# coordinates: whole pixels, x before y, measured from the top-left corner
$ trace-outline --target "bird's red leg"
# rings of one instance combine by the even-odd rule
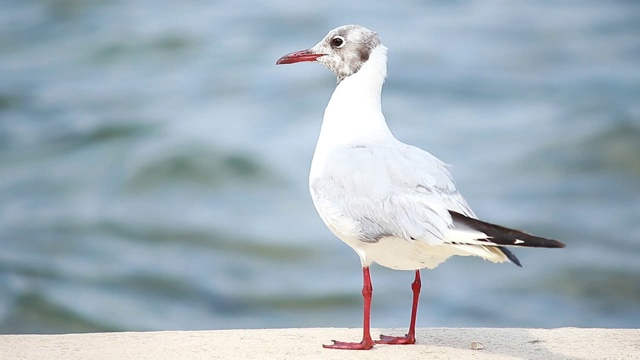
[[[411,286],[413,294],[413,301],[411,317],[409,329],[408,333],[404,337],[400,337],[381,335],[379,340],[376,341],[377,344],[415,344],[415,334],[416,320],[419,296],[421,288],[420,270],[416,270],[415,279]]]
[[[362,293],[364,301],[363,337],[361,342],[357,343],[348,342],[344,342],[333,340],[333,344],[329,345],[323,345],[324,348],[335,349],[358,350],[369,350],[374,346],[374,342],[371,337],[370,332],[370,311],[372,295],[373,290],[370,276],[369,267],[363,267],[363,286]]]

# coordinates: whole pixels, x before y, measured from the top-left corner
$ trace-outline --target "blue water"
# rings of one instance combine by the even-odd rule
[[[472,258],[454,258],[437,269],[424,272],[418,326],[638,327],[640,320],[640,4],[633,1],[439,1],[374,4],[364,1],[303,3],[292,1],[60,1],[5,0],[0,3],[0,333],[47,333],[132,330],[215,329],[248,327],[361,326],[361,271],[357,255],[328,232],[316,214],[307,191],[307,175],[324,108],[336,82],[333,75],[319,65],[274,66],[275,60],[285,53],[315,45],[331,27],[356,22],[376,30],[390,50],[389,75],[383,95],[386,118],[398,138],[426,149],[451,164],[460,190],[483,219],[562,240],[568,247],[562,250],[517,250],[524,268]],[[411,273],[374,267],[373,327],[405,327],[409,321]]]

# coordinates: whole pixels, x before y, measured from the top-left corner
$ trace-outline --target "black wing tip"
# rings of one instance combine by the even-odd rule
[[[525,244],[524,246],[534,247],[555,248],[565,248],[566,246],[565,244],[559,241],[551,239],[543,238],[537,236],[524,233],[525,234],[529,236],[531,238],[536,240],[533,244]],[[517,247],[517,244],[513,244],[516,245]]]
[[[448,210],[454,220],[456,220],[471,228],[485,233],[491,241],[497,245],[506,246],[531,247],[554,248],[563,248],[567,246],[559,241],[540,237],[517,230],[512,229],[475,219],[456,212]]]

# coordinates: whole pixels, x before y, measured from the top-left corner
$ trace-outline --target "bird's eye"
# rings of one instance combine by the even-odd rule
[[[340,36],[337,36],[331,39],[331,45],[335,48],[339,48],[343,46],[345,42],[344,38]]]

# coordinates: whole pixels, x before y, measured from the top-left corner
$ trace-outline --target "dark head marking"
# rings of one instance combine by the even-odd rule
[[[336,75],[339,81],[358,72],[363,65],[368,61],[371,53],[377,46],[381,44],[379,37],[376,33],[368,29],[358,25],[345,25],[330,31],[320,43],[309,50],[315,54],[326,54],[315,61],[324,65]]]

